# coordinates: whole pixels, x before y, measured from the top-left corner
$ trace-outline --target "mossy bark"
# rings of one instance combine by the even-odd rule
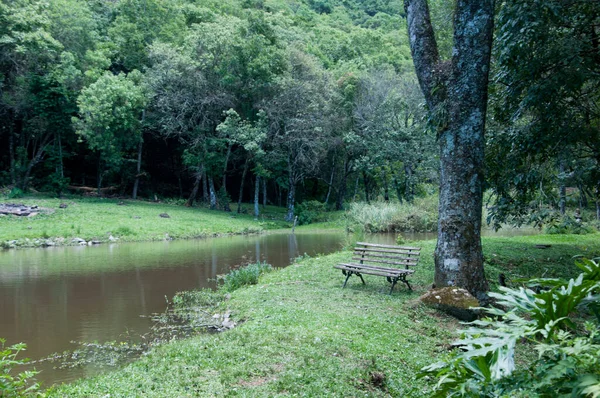
[[[484,274],[480,232],[481,228],[483,183],[484,137],[487,102],[487,90],[493,28],[494,0],[457,0],[454,21],[454,42],[453,55],[450,66],[440,60],[426,0],[405,0],[411,49],[418,78],[430,111],[437,120],[440,148],[440,171],[441,175],[438,230],[438,242],[435,254],[435,283],[437,287],[458,286],[466,289],[480,300],[485,298],[488,287]]]

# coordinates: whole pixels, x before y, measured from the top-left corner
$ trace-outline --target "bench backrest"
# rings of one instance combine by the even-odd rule
[[[385,264],[399,266],[403,266],[407,269],[418,264],[421,249],[417,247],[399,246],[367,243],[363,242],[357,242],[353,255],[353,260],[358,261],[363,264],[375,263],[379,265]]]

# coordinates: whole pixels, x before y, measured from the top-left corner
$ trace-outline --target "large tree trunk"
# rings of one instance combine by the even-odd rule
[[[141,173],[142,152],[143,148],[143,139],[140,135],[140,140],[138,146],[137,162],[136,169],[136,173],[133,190],[132,195],[132,199],[136,200],[137,199],[137,195],[139,184]]]
[[[426,0],[405,0],[411,49],[418,78],[430,112],[434,112],[441,106],[446,106],[447,121],[441,121],[439,131],[441,174],[438,231],[438,239],[435,255],[435,286],[458,286],[466,289],[481,301],[486,301],[488,286],[484,273],[480,233],[481,229],[483,182],[484,135],[487,106],[487,90],[493,26],[494,0],[457,0],[454,21],[454,41],[453,56],[450,75],[440,61]]]
[[[240,183],[240,187],[238,199],[237,213],[239,214],[241,211],[241,206],[243,195],[244,184],[249,165],[249,157],[247,157],[245,162],[241,180]]]

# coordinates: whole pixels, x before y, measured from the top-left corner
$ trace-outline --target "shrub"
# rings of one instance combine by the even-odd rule
[[[0,339],[0,396],[4,398],[19,397],[36,396],[40,397],[45,395],[39,392],[39,384],[34,381],[34,376],[39,372],[35,371],[26,371],[18,373],[14,375],[11,374],[15,367],[23,365],[27,363],[29,359],[17,359],[18,354],[22,351],[26,349],[26,345],[23,343],[16,344],[5,348],[6,339]]]
[[[24,196],[24,192],[19,188],[14,186],[8,194],[8,199],[14,199],[21,198]]]
[[[272,270],[272,266],[270,264],[257,262],[258,263],[250,264],[239,269],[233,271],[226,275],[222,278],[223,284],[220,289],[227,292],[231,292],[238,289],[243,286],[257,284],[260,276],[261,275]]]
[[[350,222],[357,224],[367,232],[373,233],[382,232],[428,232],[435,231],[437,223],[437,204],[434,196],[426,198],[419,198],[413,203],[405,203],[403,204],[380,202],[370,204],[362,203],[352,203],[347,214]]]
[[[500,307],[484,309],[490,317],[470,323],[470,327],[462,332],[462,338],[453,344],[461,349],[455,350],[448,360],[425,367],[421,377],[431,375],[439,378],[434,396],[513,397],[548,396],[600,396],[600,281],[600,265],[592,260],[581,260],[576,264],[583,271],[578,278],[567,281],[556,279],[539,279],[530,281],[530,286],[538,289],[539,293],[527,288],[511,289],[501,287],[501,293],[490,293]],[[539,355],[521,368],[515,367],[515,352],[527,342]],[[586,319],[583,329],[577,322]]]
[[[327,220],[326,213],[326,207],[324,203],[314,200],[310,201],[306,201],[301,203],[296,207],[297,211],[299,225],[303,225],[308,224],[316,222],[322,222]]]
[[[561,219],[556,219],[554,220],[546,226],[546,233],[551,234],[585,234],[592,233],[593,229],[584,225],[582,222],[579,222],[568,216],[566,216]]]

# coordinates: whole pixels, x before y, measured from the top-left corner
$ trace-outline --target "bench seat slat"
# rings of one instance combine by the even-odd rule
[[[419,251],[422,249],[418,247],[399,246],[393,245],[375,244],[363,242],[357,242],[356,245],[360,245],[369,247],[373,247],[388,248],[400,250],[415,250]]]
[[[353,256],[361,256],[361,258],[363,258],[368,261],[369,258],[384,259],[396,260],[400,261],[404,261],[416,263],[418,262],[418,258],[414,257],[395,256],[378,254],[364,254],[364,255],[359,252],[355,252]]]
[[[353,257],[352,260],[357,261],[365,261],[369,262],[387,264],[391,265],[416,266],[417,264],[416,262],[412,261],[397,261],[381,260],[365,258],[357,257]]]
[[[364,248],[356,247],[354,250],[357,252],[364,253],[362,252],[384,253],[395,254],[413,256],[419,256],[420,252],[419,251],[409,250],[396,250],[380,249]]]

